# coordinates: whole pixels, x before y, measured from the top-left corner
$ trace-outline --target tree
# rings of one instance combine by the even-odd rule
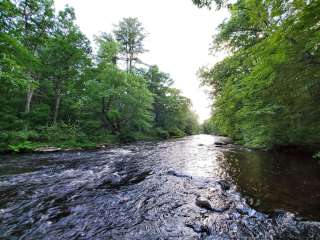
[[[17,6],[18,10],[18,14],[16,18],[18,30],[20,33],[19,37],[20,37],[22,43],[34,57],[37,57],[39,49],[40,49],[47,38],[49,34],[49,29],[51,29],[53,25],[54,13],[53,4],[53,0],[20,0]],[[38,85],[39,78],[38,65],[30,64],[26,71],[28,81],[26,101],[25,102],[25,112],[29,114],[34,91]]]
[[[195,113],[191,110],[191,100],[182,96],[180,91],[172,87],[173,81],[167,73],[161,72],[157,66],[151,66],[144,74],[144,75],[148,82],[148,89],[152,92],[154,97],[153,110],[155,116],[155,120],[154,125],[158,130],[158,134],[164,137],[175,136],[182,136],[186,134],[190,135],[196,133],[198,129],[197,117]]]
[[[109,38],[102,37],[98,39],[99,45],[98,55],[99,63],[95,75],[95,79],[88,82],[88,86],[90,90],[90,105],[95,104],[97,109],[102,109],[97,115],[100,115],[102,126],[105,130],[110,130],[112,134],[128,134],[145,133],[150,129],[153,119],[152,112],[152,104],[153,98],[148,88],[144,78],[133,73],[127,73],[120,70],[115,63],[114,59],[117,53],[117,44]]]
[[[118,57],[120,49],[120,45],[114,38],[111,34],[103,33],[100,37],[96,38],[96,42],[99,46],[97,57],[98,64],[107,65],[105,64],[117,65],[118,61]]]
[[[149,90],[153,93],[154,97],[153,109],[155,116],[155,126],[158,127],[163,127],[163,124],[162,119],[163,119],[162,115],[164,115],[164,109],[163,100],[166,96],[166,94],[168,90],[171,86],[173,82],[169,75],[165,73],[161,72],[157,66],[151,66],[147,72],[145,74],[145,78],[146,78],[148,82],[148,86]]]
[[[168,74],[163,73],[156,67],[152,67],[148,70],[135,68],[135,64],[140,62],[139,57],[144,51],[143,42],[145,35],[142,25],[137,19],[127,18],[120,22],[113,34],[104,33],[96,39],[99,48],[95,56],[91,55],[90,42],[75,24],[75,14],[73,9],[69,7],[55,14],[52,0],[23,0],[15,1],[5,0],[0,2],[0,105],[0,151],[13,150],[13,151],[30,150],[40,146],[54,145],[58,147],[72,147],[93,146],[97,143],[109,143],[159,137],[179,136],[194,133],[196,124],[196,116],[192,113],[190,101],[182,96],[179,91],[171,87],[172,81]],[[128,70],[122,70],[120,60],[125,60]]]
[[[231,17],[220,25],[218,33],[215,37],[214,43],[216,48],[227,48],[232,54],[212,68],[201,71],[202,84],[212,87],[212,92],[215,98],[213,121],[214,127],[223,134],[231,136],[240,142],[249,146],[260,147],[271,147],[275,145],[286,145],[290,144],[311,145],[319,143],[320,139],[318,133],[320,112],[316,102],[319,100],[320,87],[319,82],[319,64],[320,54],[318,44],[320,37],[318,33],[319,28],[318,24],[319,18],[317,13],[320,8],[320,1],[269,1],[239,0],[229,6]]]
[[[62,97],[76,84],[84,70],[83,69],[90,64],[89,55],[91,51],[88,40],[79,30],[74,24],[75,17],[73,8],[66,7],[65,10],[60,12],[56,21],[56,25],[51,38],[47,40],[46,44],[41,54],[45,73],[44,74],[52,83],[55,101],[54,107],[53,122],[55,125],[57,122],[58,116]]]
[[[122,58],[125,62],[127,71],[129,72],[133,70],[132,69],[135,63],[139,61],[139,55],[145,52],[143,41],[147,35],[144,32],[144,28],[137,18],[124,18],[116,27],[114,31],[115,38],[120,46],[120,53]]]
[[[220,9],[226,1],[227,0],[192,0],[194,4],[201,8],[204,7],[208,7],[210,9],[213,3],[215,3],[217,8]]]

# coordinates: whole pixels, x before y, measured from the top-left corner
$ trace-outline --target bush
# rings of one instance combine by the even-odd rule
[[[177,137],[181,137],[185,136],[185,133],[181,130],[177,128],[173,128],[169,130],[169,132],[170,136]]]
[[[24,142],[20,142],[16,144],[9,145],[8,147],[10,151],[17,152],[28,152],[34,150],[36,148],[41,146],[40,144],[29,142],[31,141],[22,141]]]
[[[313,157],[314,159],[319,160],[320,160],[320,152],[318,152],[314,154]]]
[[[163,139],[168,139],[170,136],[169,132],[161,128],[156,128],[155,131],[156,137]]]

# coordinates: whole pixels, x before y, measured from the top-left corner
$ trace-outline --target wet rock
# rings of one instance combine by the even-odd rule
[[[188,227],[191,228],[194,232],[199,233],[209,233],[208,227],[200,222],[201,221],[194,221],[196,222],[190,221],[188,221],[184,224]]]
[[[271,217],[269,218],[276,220],[274,221],[285,223],[290,223],[288,222],[292,223],[293,222],[295,218],[294,214],[287,212],[281,209],[278,209],[276,210],[268,216]]]
[[[242,215],[250,215],[250,213],[253,209],[250,208],[250,207],[243,205],[239,205],[236,207],[236,211]]]
[[[77,151],[84,150],[80,147],[76,147],[78,148],[69,148],[63,149],[63,151],[68,152]],[[80,154],[79,152],[78,156]]]
[[[219,213],[222,213],[229,209],[230,206],[229,205],[225,205],[221,207],[216,207],[209,199],[202,197],[198,197],[196,200],[196,205],[201,208],[211,211]]]
[[[226,137],[220,137],[213,143],[217,146],[222,146],[230,144],[234,143],[232,142],[234,141],[230,138]]]
[[[61,148],[51,147],[39,147],[41,148],[37,148],[33,151],[38,152],[45,153],[52,152],[56,152],[61,150]]]
[[[227,145],[232,143],[232,139],[228,138],[221,138],[217,139],[214,143],[216,146],[220,146]]]
[[[231,138],[227,137],[219,137],[219,141],[220,141],[224,143],[229,144],[233,143],[233,140]]]
[[[178,172],[174,170],[170,170],[166,172],[168,173],[166,174],[178,177],[183,177],[187,178],[192,179],[192,176],[190,176],[181,172]]]
[[[120,175],[117,173],[112,173],[101,181],[101,184],[98,184],[98,187],[104,187],[106,185],[116,185],[120,183],[122,179]]]
[[[121,176],[117,173],[112,173],[110,179],[111,183],[113,184],[117,184],[117,183],[121,182]]]
[[[218,183],[223,191],[227,191],[230,190],[231,186],[226,180],[220,180],[216,183]]]
[[[198,207],[203,208],[208,210],[212,210],[212,208],[211,204],[209,200],[203,197],[199,197],[195,200],[197,201],[195,202]]]
[[[96,148],[102,148],[103,149],[107,147],[107,145],[105,144],[98,144],[97,143]]]
[[[306,238],[304,239],[320,239],[320,222],[304,221],[306,222],[300,222],[298,226],[299,229],[301,234],[302,235]]]

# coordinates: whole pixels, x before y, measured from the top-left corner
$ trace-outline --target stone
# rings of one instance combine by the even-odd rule
[[[226,180],[220,180],[216,183],[218,183],[223,191],[227,191],[230,190],[231,186],[230,185]]]
[[[211,204],[209,200],[203,197],[198,197],[196,200],[196,205],[201,208],[207,209],[208,210],[212,210],[212,208]]]
[[[38,152],[44,152],[42,153],[51,152],[56,152],[61,150],[61,148],[51,147],[39,147],[41,148],[37,148],[33,151]]]
[[[112,172],[111,177],[110,179],[112,184],[116,184],[120,182],[121,180],[121,176],[117,173],[113,173]]]
[[[190,176],[186,174],[179,172],[178,172],[174,170],[171,170],[167,171],[167,174],[178,177],[182,177],[192,179],[192,176]]]

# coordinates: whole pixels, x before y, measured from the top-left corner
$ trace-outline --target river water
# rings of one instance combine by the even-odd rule
[[[315,220],[320,220],[320,165],[308,155],[254,151],[231,145],[218,146],[213,143],[220,141],[219,137],[204,135],[198,135],[181,139],[158,142],[143,142],[100,150],[0,156],[0,239],[276,239],[320,239],[320,224]]]

